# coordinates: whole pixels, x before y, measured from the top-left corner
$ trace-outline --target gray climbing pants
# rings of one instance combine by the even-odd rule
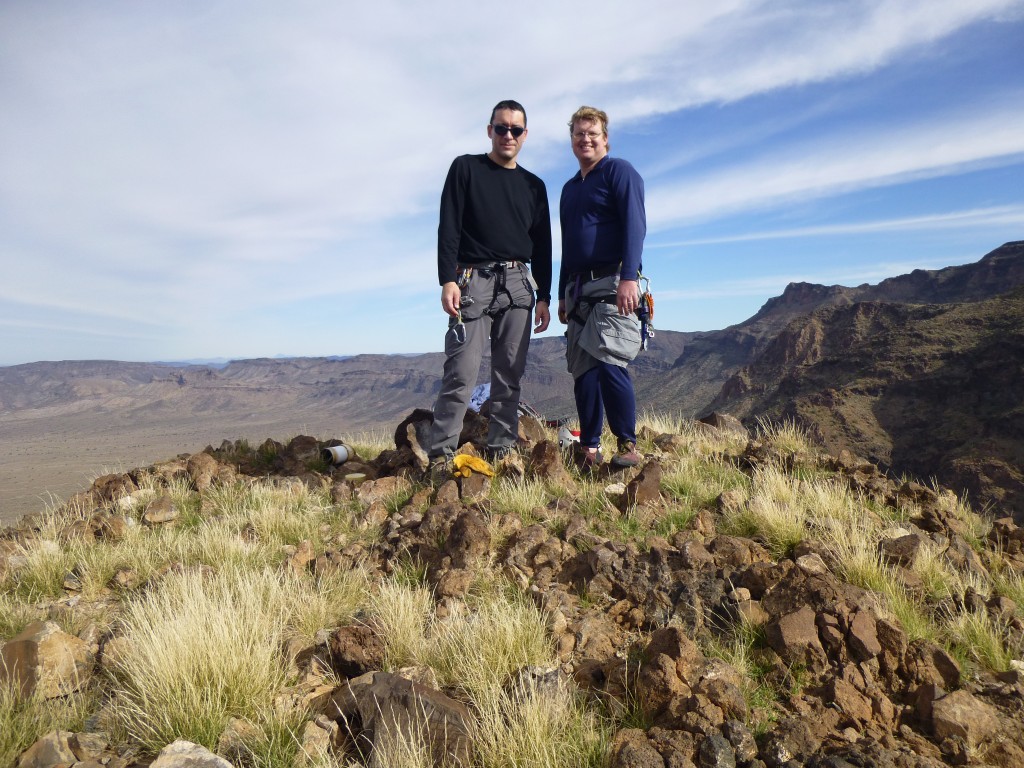
[[[430,459],[455,453],[469,401],[479,375],[485,346],[489,338],[491,355],[490,417],[487,444],[492,451],[513,447],[518,439],[518,411],[522,377],[525,370],[533,314],[535,285],[526,264],[510,261],[507,266],[488,268],[474,267],[468,284],[463,289],[462,325],[455,319],[450,320],[445,339],[445,361],[441,386],[433,411],[434,418],[429,455]],[[472,303],[464,301],[468,295]]]

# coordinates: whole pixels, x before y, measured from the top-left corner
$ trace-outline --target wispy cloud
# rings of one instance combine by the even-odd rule
[[[736,0],[650,0],[585,8],[525,0],[511,9],[454,0],[419,5],[390,0],[355,6],[320,0],[151,4],[12,1],[0,4],[0,254],[5,262],[0,298],[13,318],[30,306],[74,316],[152,323],[183,343],[209,344],[209,326],[230,323],[248,346],[259,346],[269,309],[287,341],[287,307],[333,298],[349,312],[368,316],[387,294],[422,297],[435,290],[433,256],[438,191],[453,155],[485,150],[486,109],[499,98],[517,97],[529,106],[530,132],[523,162],[551,181],[551,193],[572,172],[564,120],[582,102],[608,108],[617,127],[630,127],[636,148],[651,148],[649,215],[653,234],[721,215],[1004,163],[1024,152],[1021,109],[1010,99],[966,114],[929,115],[917,122],[879,120],[865,131],[824,130],[795,150],[785,137],[828,116],[834,105],[824,102],[782,110],[744,131],[732,129],[683,150],[658,117],[705,105],[730,104],[823,83],[841,86],[909,58],[932,55],[935,45],[976,24],[1017,22],[1024,0],[853,0],[848,2]],[[382,331],[414,349],[438,345],[426,332],[380,319]],[[308,343],[336,343],[326,334]]]
[[[1024,119],[1023,107],[1009,106],[996,113],[968,116],[940,123],[930,123],[836,136],[801,147],[798,153],[788,148],[776,153],[769,150],[747,163],[720,168],[696,177],[686,177],[658,185],[647,214],[654,227],[666,228],[682,222],[728,214],[739,210],[777,206],[811,196],[821,197],[949,174],[959,174],[997,162],[1024,160],[1024,133],[1017,128]]]
[[[693,239],[671,242],[662,242],[649,246],[648,250],[655,250],[687,246],[815,237],[829,237],[837,235],[856,235],[886,232],[891,232],[970,228],[990,228],[994,226],[1020,226],[1024,231],[1024,206],[997,206],[992,208],[975,209],[901,218],[865,221],[855,221],[839,224],[738,233],[734,235]]]

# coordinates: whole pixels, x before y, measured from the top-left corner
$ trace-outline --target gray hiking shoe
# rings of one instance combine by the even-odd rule
[[[445,456],[440,456],[432,459],[426,473],[426,480],[435,487],[439,486],[449,479],[453,478],[453,465],[450,459]]]

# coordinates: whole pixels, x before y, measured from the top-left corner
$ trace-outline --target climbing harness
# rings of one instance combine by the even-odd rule
[[[532,307],[528,305],[521,305],[517,303],[506,283],[507,270],[520,266],[521,262],[513,261],[504,261],[481,266],[472,266],[461,269],[458,274],[456,282],[460,289],[465,289],[468,285],[474,269],[482,276],[495,278],[493,291],[490,303],[482,314],[487,314],[494,320],[500,319],[509,309],[525,309],[529,311]],[[460,303],[455,322],[452,327],[455,339],[460,344],[465,342],[466,332],[465,324],[480,318],[463,318],[461,310],[476,302],[471,296],[463,295],[460,299]],[[509,299],[509,304],[493,312],[489,311],[496,304],[500,292],[504,293]]]
[[[655,336],[653,324],[654,310],[654,303],[653,294],[650,289],[650,279],[638,272],[637,281],[641,286],[637,309],[635,313],[641,324],[641,350],[646,350],[649,339]],[[597,273],[581,273],[576,275],[573,296],[579,296],[568,316],[572,320],[582,325],[586,325],[586,318],[579,314],[579,307],[585,303],[592,309],[594,305],[601,303],[617,306],[617,296],[609,295],[597,297],[581,297],[582,283],[596,278],[591,276]],[[590,276],[590,280],[583,280],[586,276]],[[602,274],[598,277],[607,276]]]
[[[640,295],[636,314],[641,324],[641,350],[646,350],[649,338],[653,338],[655,335],[653,324],[654,312],[654,302],[653,295],[650,289],[650,279],[638,273],[638,281],[643,285]]]
[[[465,323],[462,314],[462,308],[470,306],[475,300],[470,296],[466,296],[460,295],[460,300],[459,305],[456,309],[456,316],[455,323],[451,326],[451,331],[456,342],[460,344],[464,343],[466,338],[466,332]],[[473,269],[472,267],[467,267],[460,270],[457,276],[456,283],[460,290],[464,290],[467,286],[471,277]]]

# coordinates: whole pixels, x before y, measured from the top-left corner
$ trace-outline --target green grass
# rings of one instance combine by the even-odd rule
[[[529,596],[485,567],[466,598],[435,603],[424,562],[407,556],[384,564],[385,576],[375,570],[294,575],[284,566],[288,551],[308,540],[316,553],[374,541],[381,534],[360,528],[358,502],[333,505],[326,491],[265,480],[214,486],[200,494],[181,480],[168,483],[151,473],[131,498],[114,504],[132,521],[120,542],[69,540],[66,527],[91,515],[92,509],[51,510],[19,553],[25,560],[0,582],[0,638],[12,637],[32,620],[52,615],[72,634],[91,627],[123,636],[130,649],[104,683],[105,726],[115,742],[154,751],[178,737],[213,747],[230,718],[244,718],[254,726],[243,762],[255,768],[291,768],[308,714],[273,710],[274,697],[290,682],[285,649],[323,637],[321,631],[359,620],[377,628],[385,645],[385,668],[428,665],[448,691],[467,702],[474,715],[475,766],[602,766],[615,728],[646,723],[626,700],[606,709],[582,702],[573,684],[551,695],[514,698],[502,686],[520,667],[557,665],[545,618]],[[758,436],[775,462],[743,470],[746,439],[697,427],[681,417],[646,416],[640,450],[658,454],[664,469],[661,506],[620,511],[606,489],[612,479],[577,478],[561,487],[530,479],[497,478],[481,508],[492,530],[492,553],[499,554],[501,535],[536,522],[562,537],[574,515],[580,515],[593,533],[644,547],[650,538],[690,530],[697,515],[713,515],[718,531],[758,539],[778,558],[791,556],[801,542],[812,539],[837,577],[874,593],[879,613],[900,623],[909,638],[942,643],[969,670],[1003,671],[1024,649],[1004,622],[956,609],[964,592],[1007,596],[1024,612],[1024,579],[987,545],[988,525],[951,494],[939,492],[939,501],[958,523],[993,575],[961,571],[936,546],[923,547],[913,567],[920,593],[906,589],[900,571],[882,562],[877,543],[922,513],[912,506],[892,507],[854,492],[839,478],[820,469],[808,436],[794,425],[760,425]],[[806,685],[806,670],[791,668],[785,679],[768,663],[760,628],[737,624],[701,640],[706,654],[726,661],[740,672],[752,730],[763,735],[775,721],[777,701]],[[6,766],[45,730],[76,728],[97,698],[95,693],[60,702],[15,701],[9,692],[0,701],[0,758]],[[376,762],[400,767],[425,764],[414,736],[381,746]],[[141,523],[146,504],[166,492],[183,512],[175,523],[152,526]],[[242,464],[263,453],[269,466],[276,448],[270,442],[258,448],[238,443],[231,449]],[[65,607],[64,577],[73,570],[83,586],[75,610]],[[390,446],[390,434],[350,444],[365,458]],[[356,764],[352,756],[308,755],[309,768]],[[110,591],[111,577],[121,569],[133,573],[138,587]],[[650,436],[667,431],[678,436],[670,453],[661,453]],[[415,486],[385,501],[390,513],[406,508]],[[581,610],[601,605],[584,587],[579,594]]]
[[[9,683],[0,678],[0,766],[14,766],[20,754],[44,735],[57,729],[75,731],[83,730],[86,718],[96,709],[98,697],[95,687],[90,686],[75,694],[48,700],[37,693],[27,696]]]

